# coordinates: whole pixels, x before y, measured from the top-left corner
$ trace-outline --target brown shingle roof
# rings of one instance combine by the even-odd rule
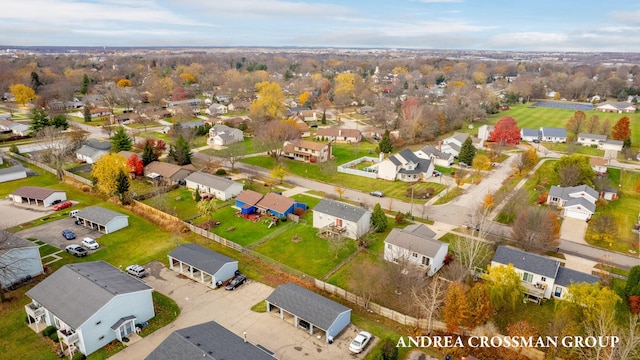
[[[361,134],[360,130],[356,129],[329,128],[319,128],[316,133],[316,136],[323,136],[338,137],[336,136],[347,137],[360,138]]]
[[[256,192],[252,190],[243,190],[235,199],[249,205],[256,205],[263,197],[264,196],[260,193]]]
[[[304,140],[298,140],[294,142],[291,142],[295,145],[293,146],[310,149],[315,151],[319,151],[326,147],[327,145],[326,143],[320,142],[315,142]]]
[[[264,209],[268,209],[273,210],[279,213],[284,213],[288,209],[294,204],[294,200],[279,194],[273,193],[267,193],[257,204],[257,206]]]
[[[182,168],[178,165],[159,161],[155,161],[148,164],[145,168],[145,174],[154,173],[160,174],[163,178],[168,179]]]
[[[30,186],[24,186],[17,189],[13,194],[14,195],[32,199],[43,200],[55,192],[62,192],[62,190],[57,190],[45,188]]]
[[[603,158],[595,157],[590,157],[590,164],[593,166],[607,166],[608,164],[608,163],[607,159]]]

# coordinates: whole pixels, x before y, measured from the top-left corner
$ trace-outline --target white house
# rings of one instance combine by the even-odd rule
[[[596,111],[604,112],[623,113],[632,113],[636,111],[636,106],[629,102],[618,102],[608,101],[598,105],[596,108]]]
[[[566,296],[568,286],[572,283],[597,283],[600,279],[593,275],[581,272],[561,266],[559,260],[550,258],[543,256],[522,251],[518,249],[501,245],[497,248],[491,263],[491,267],[496,266],[504,266],[512,264],[519,275],[527,297],[532,301],[539,302],[543,299],[549,299],[552,297],[561,299]]]
[[[607,150],[622,151],[624,143],[623,141],[617,140],[607,140],[602,143],[601,143],[599,148],[603,150]]]
[[[521,130],[521,140],[530,142],[539,141],[541,136],[541,132],[537,129],[523,128]]]
[[[114,340],[119,340],[135,331],[135,325],[147,321],[155,316],[152,297],[152,287],[103,261],[66,264],[65,265],[25,293],[33,301],[24,307],[31,323],[35,322],[37,329],[55,326],[62,346],[71,358],[76,350],[87,356]]]
[[[576,142],[584,146],[590,146],[594,145],[598,147],[604,142],[608,139],[606,135],[595,134],[579,133],[577,137]]]
[[[8,196],[16,203],[23,203],[32,204],[38,206],[48,207],[52,206],[54,202],[57,202],[67,200],[66,193],[65,191],[46,188],[31,186],[22,186],[14,191],[14,192]]]
[[[488,125],[487,124],[480,126],[478,129],[478,138],[485,142],[489,140],[490,135],[493,131],[494,129],[494,125]]]
[[[228,200],[236,196],[243,191],[244,184],[230,180],[223,177],[200,172],[194,172],[185,178],[187,188],[193,190],[199,191],[203,197],[211,195],[220,200]]]
[[[15,284],[19,284],[21,281],[30,279],[43,273],[43,266],[41,260],[39,249],[39,245],[21,238],[4,230],[0,230],[0,243],[2,243],[2,248],[0,248],[0,286],[4,289],[10,288]]]
[[[170,269],[202,283],[208,286],[217,287],[223,282],[233,277],[238,268],[238,261],[196,244],[183,244],[175,248],[168,256]]]
[[[220,115],[228,113],[228,108],[227,106],[222,104],[214,103],[209,106],[205,111],[206,114],[211,115]]]
[[[384,260],[402,265],[409,264],[416,265],[427,272],[428,276],[432,276],[444,265],[444,261],[448,251],[448,244],[435,239],[434,238],[436,234],[424,224],[412,224],[403,229],[394,228],[385,239],[384,244]]]
[[[313,210],[313,227],[320,229],[326,228],[349,238],[357,239],[369,232],[371,225],[371,217],[372,213],[370,210],[340,202],[326,199],[322,199]]]
[[[89,164],[92,164],[98,161],[101,157],[105,155],[110,151],[111,147],[111,143],[108,141],[103,141],[95,139],[88,139],[76,152],[76,158]]]
[[[0,183],[19,179],[26,178],[27,176],[26,168],[21,165],[16,165],[1,169],[0,170]]]
[[[554,185],[550,188],[547,199],[547,203],[550,205],[554,205],[564,209],[563,214],[565,216],[583,220],[588,220],[595,212],[596,207],[595,203],[599,196],[597,191],[586,185],[570,187],[562,187]]]
[[[244,135],[243,131],[238,129],[234,128],[221,124],[215,124],[209,131],[209,136],[207,140],[207,143],[222,146],[227,145],[238,142],[244,141]]]
[[[325,128],[319,128],[315,135],[315,140],[325,140],[330,142],[343,143],[359,143],[362,139],[362,135],[359,129]]]
[[[590,157],[589,160],[592,168],[596,174],[606,174],[608,170],[609,160],[604,158],[594,157]]]
[[[331,144],[322,142],[316,142],[304,140],[294,140],[292,141],[285,141],[282,150],[282,156],[295,160],[312,163],[326,162],[332,158],[332,149]]]
[[[469,134],[465,133],[460,133],[456,132],[450,137],[443,139],[440,151],[446,153],[450,154],[456,157],[459,155],[462,144],[464,143],[469,136]]]
[[[107,234],[115,232],[128,226],[128,216],[108,209],[97,206],[89,206],[77,212],[75,216],[79,222],[79,225],[85,226],[104,233]]]
[[[414,153],[418,158],[423,159],[429,159],[433,161],[435,165],[443,167],[449,167],[453,165],[454,161],[454,156],[451,154],[442,152],[433,146],[428,145],[414,152]]]
[[[397,179],[406,182],[413,182],[426,179],[433,175],[434,166],[434,162],[429,159],[420,158],[409,149],[405,149],[399,153],[391,156],[387,159],[382,161],[376,165],[378,172],[378,178],[392,181]]]
[[[557,128],[541,127],[540,130],[541,141],[559,143],[565,143],[567,140],[566,129],[562,128]]]

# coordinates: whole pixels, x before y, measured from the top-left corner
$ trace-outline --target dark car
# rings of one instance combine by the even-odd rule
[[[226,290],[233,290],[240,286],[241,285],[247,280],[246,276],[242,275],[243,274],[239,274],[233,277],[233,278],[225,287]]]
[[[307,321],[303,320],[300,320],[299,323],[299,327],[303,329],[308,330],[310,326],[310,325]]]
[[[53,200],[51,204],[54,205],[61,203],[63,201],[60,199],[55,199],[57,200]]]
[[[82,246],[75,244],[71,244],[73,245],[69,245],[65,248],[68,253],[77,257],[83,257],[87,255],[88,251],[84,248]]]
[[[75,235],[71,230],[66,229],[62,231],[62,236],[67,240],[71,240],[75,239],[76,236]]]

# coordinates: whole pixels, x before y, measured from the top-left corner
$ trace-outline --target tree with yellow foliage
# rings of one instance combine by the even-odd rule
[[[96,181],[96,186],[99,191],[109,196],[116,194],[118,187],[118,177],[121,172],[128,174],[130,171],[127,161],[125,157],[116,153],[112,153],[102,156],[99,161],[95,163],[91,174]]]
[[[273,179],[277,179],[281,184],[286,174],[286,169],[284,166],[280,166],[278,165],[273,168],[270,174],[270,175]]]
[[[35,91],[31,88],[23,84],[18,84],[10,86],[10,91],[18,102],[23,106],[27,103],[34,99],[35,99]]]
[[[355,74],[347,73],[343,73],[336,76],[335,80],[334,99],[334,103],[339,106],[346,106],[350,101],[353,97],[355,89]]]
[[[274,82],[263,81],[255,85],[256,89],[258,90],[257,99],[253,101],[250,107],[251,118],[270,121],[269,120],[279,119],[284,115],[285,109],[284,101],[285,99],[284,93],[279,84]]]
[[[481,170],[487,170],[491,168],[491,163],[488,157],[484,155],[478,155],[473,158],[472,163],[472,167],[476,170],[480,171]]]
[[[299,101],[301,105],[301,106],[305,106],[306,103],[309,102],[309,104],[312,100],[313,96],[310,92],[306,91],[299,95]]]
[[[398,66],[393,69],[392,72],[395,75],[404,75],[408,74],[408,70],[407,67],[402,67]]]
[[[116,84],[118,88],[131,87],[132,85],[132,84],[131,80],[127,79],[120,79]]]
[[[196,78],[191,74],[186,72],[179,75],[182,80],[184,85],[189,85],[195,83],[196,83]]]

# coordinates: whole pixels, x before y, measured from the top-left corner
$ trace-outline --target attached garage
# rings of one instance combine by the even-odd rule
[[[339,303],[292,283],[289,283],[278,286],[266,300],[268,312],[276,312],[281,319],[291,321],[295,327],[299,327],[308,328],[308,332],[313,335],[315,330],[319,330],[325,334],[326,341],[330,343],[350,322],[351,309]]]
[[[32,186],[24,186],[19,188],[13,193],[10,196],[14,202],[46,207],[52,206],[54,201],[58,200],[61,201],[67,200],[66,192],[64,191]]]
[[[564,209],[564,216],[586,221],[588,219],[594,214],[595,210],[595,204],[590,203],[589,201],[583,198],[575,198],[566,202]]]
[[[96,206],[90,206],[79,211],[76,215],[80,225],[91,228],[106,234],[112,233],[123,228],[128,226],[128,216],[108,209]]]
[[[209,286],[215,287],[219,284],[233,277],[238,269],[238,261],[196,244],[185,244],[179,246],[168,255],[170,269]]]

